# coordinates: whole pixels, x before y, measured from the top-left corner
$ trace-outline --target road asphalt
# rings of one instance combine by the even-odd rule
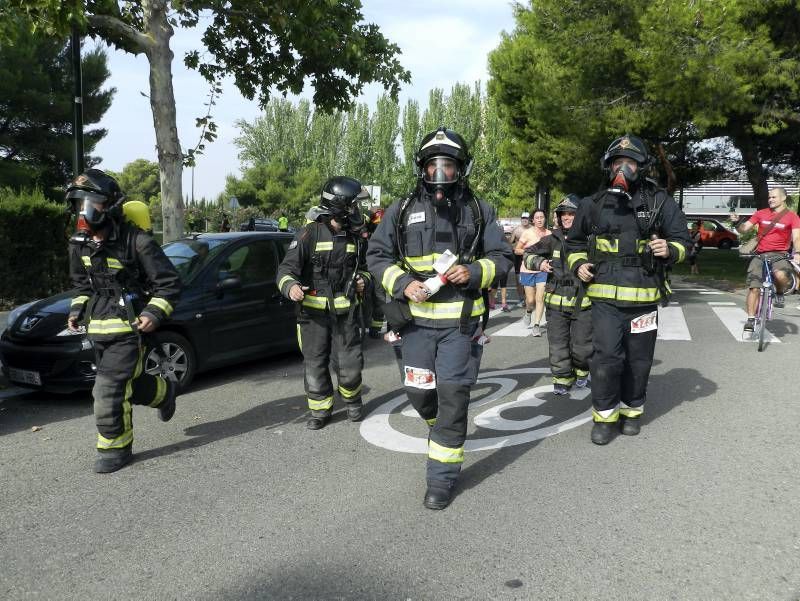
[[[547,337],[499,335],[513,330],[521,310],[494,317],[470,416],[469,444],[500,447],[467,452],[457,496],[449,509],[435,513],[422,507],[425,455],[394,449],[425,447],[426,428],[402,403],[397,368],[390,348],[381,341],[366,341],[365,396],[369,415],[363,424],[348,423],[339,404],[333,422],[317,433],[306,429],[301,356],[291,354],[203,374],[180,400],[175,418],[164,425],[149,408],[134,408],[136,462],[113,475],[92,474],[94,427],[91,400],[87,395],[58,396],[42,393],[0,400],[0,542],[0,595],[3,599],[372,600],[535,599],[699,599],[800,599],[800,447],[796,442],[800,411],[792,368],[797,363],[800,314],[793,306],[777,312],[772,329],[778,338],[762,353],[730,334],[719,315],[741,307],[743,296],[696,288],[674,296],[692,338],[658,341],[642,432],[638,437],[618,436],[605,448],[590,444],[586,396],[556,397],[548,389]]]

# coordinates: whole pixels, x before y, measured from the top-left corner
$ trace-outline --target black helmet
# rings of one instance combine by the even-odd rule
[[[609,146],[601,160],[601,167],[606,173],[611,184],[611,190],[627,194],[637,186],[640,178],[640,172],[650,165],[650,158],[645,144],[639,137],[628,134],[614,140]],[[613,172],[611,168],[613,161],[620,157],[626,157],[636,162],[638,168],[623,164]]]
[[[601,160],[601,168],[608,169],[614,158],[622,156],[631,158],[637,162],[640,168],[647,166],[650,160],[646,145],[641,138],[629,134],[625,134],[612,142],[607,149]]]
[[[578,208],[579,198],[576,194],[568,194],[557,206],[555,209],[555,213],[576,212]]]
[[[97,230],[107,225],[109,220],[119,221],[123,215],[122,204],[124,196],[118,183],[115,179],[99,169],[88,169],[69,183],[66,190],[66,200],[71,206],[72,210],[78,214],[92,230]]]
[[[356,228],[363,224],[364,219],[360,209],[359,198],[362,192],[362,184],[357,179],[341,176],[331,178],[324,184],[321,194],[320,208],[332,217],[346,229]]]
[[[438,129],[424,136],[419,149],[415,156],[415,163],[418,176],[428,191],[435,194],[435,199],[440,201],[455,185],[464,183],[472,168],[472,159],[467,144],[461,135],[443,126]]]

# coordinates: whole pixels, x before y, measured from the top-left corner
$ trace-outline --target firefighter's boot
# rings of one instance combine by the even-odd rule
[[[613,422],[595,422],[591,432],[591,441],[595,444],[600,445],[604,445],[609,443],[613,436],[614,424]]]
[[[348,403],[346,406],[346,410],[349,421],[353,422],[357,422],[361,420],[364,415],[364,410],[363,405],[360,401],[353,403]]]
[[[322,414],[313,415],[307,420],[306,427],[311,430],[319,430],[325,427],[330,418],[330,414],[328,413]]]
[[[441,510],[446,508],[451,503],[453,487],[450,483],[429,482],[424,499],[423,503],[426,508],[434,510]]]
[[[98,457],[95,462],[93,470],[97,473],[109,473],[117,471],[131,462],[133,454],[131,445],[120,449],[98,450]]]
[[[623,435],[630,436],[634,436],[639,434],[641,429],[641,422],[640,418],[628,417],[622,417],[622,424],[621,431]]]
[[[165,396],[161,403],[158,406],[159,419],[163,422],[167,422],[171,420],[175,413],[176,407],[176,400],[178,392],[177,382],[171,379],[166,379],[166,387],[167,385]]]

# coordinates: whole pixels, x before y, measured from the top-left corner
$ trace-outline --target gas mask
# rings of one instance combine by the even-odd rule
[[[611,188],[618,188],[626,193],[630,193],[638,180],[638,169],[633,169],[630,164],[624,163],[615,170],[611,172]]]
[[[431,195],[435,204],[440,205],[446,204],[448,200],[452,198],[452,194],[460,178],[460,169],[458,163],[452,158],[440,156],[429,159],[425,164],[423,170],[423,183],[426,189]]]
[[[106,209],[109,200],[103,195],[88,191],[87,190],[72,190],[67,193],[67,199],[71,202],[73,212],[77,214],[76,234],[90,234],[95,233],[106,227],[110,224],[111,220]]]

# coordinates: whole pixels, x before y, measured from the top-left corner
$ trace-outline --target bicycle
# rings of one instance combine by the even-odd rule
[[[762,261],[762,283],[759,291],[753,335],[758,341],[757,352],[762,352],[765,347],[765,343],[766,323],[772,319],[774,300],[777,294],[772,275],[772,264],[781,260],[791,258],[787,255],[775,256],[771,258],[761,255],[753,255]]]

